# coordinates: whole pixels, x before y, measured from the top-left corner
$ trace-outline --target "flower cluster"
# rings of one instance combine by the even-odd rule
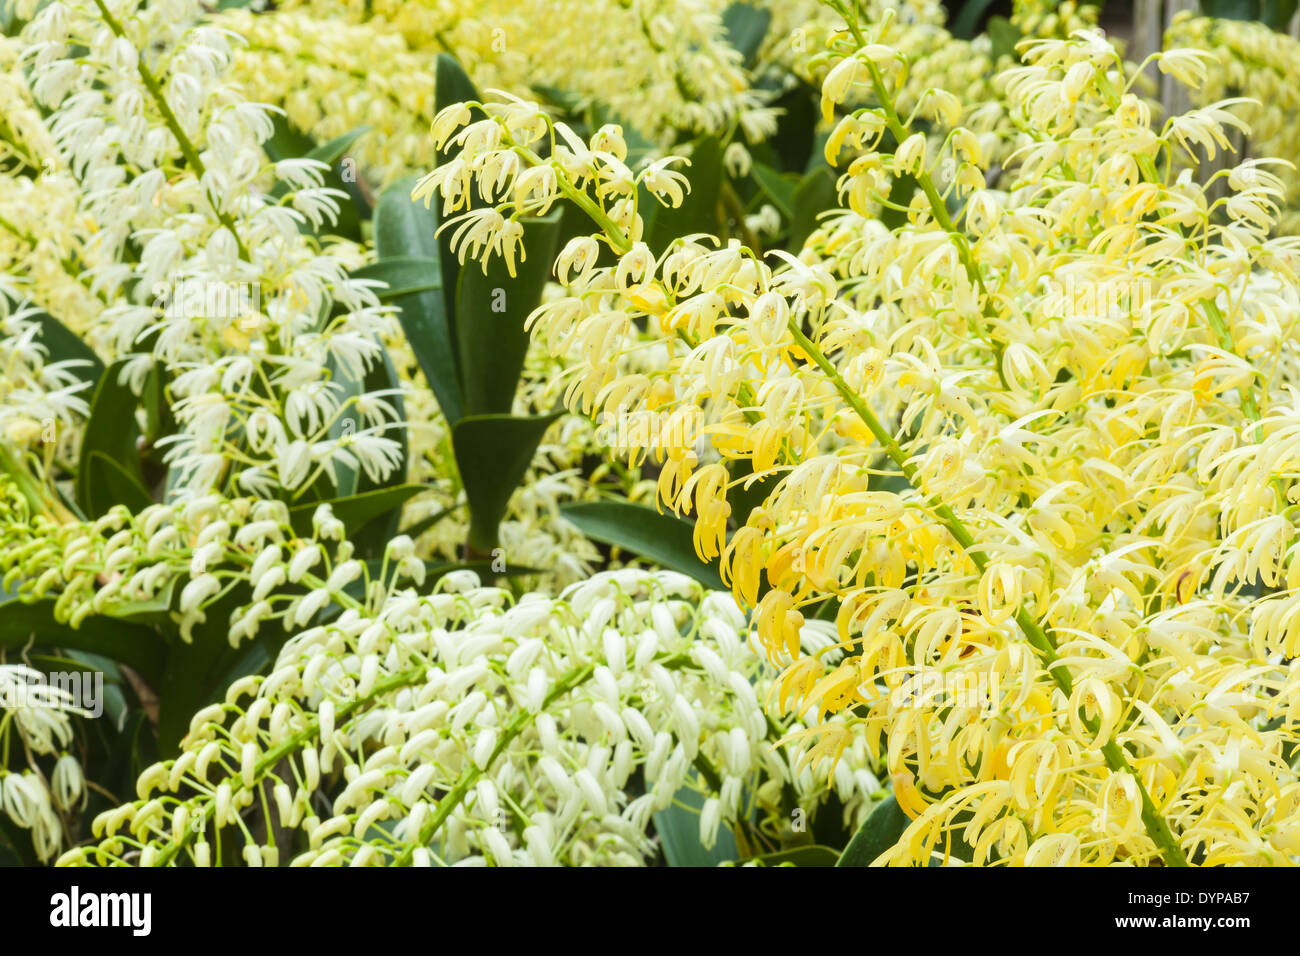
[[[1026,42],[1022,63],[999,78],[1023,141],[997,189],[988,186],[989,152],[955,111],[946,131],[926,131],[898,107],[910,65],[878,25],[835,3],[851,30],[834,40],[822,95],[827,115],[866,99],[838,120],[827,155],[846,167],[839,186],[847,207],[828,217],[801,252],[760,259],[739,243],[685,236],[657,256],[641,241],[644,219],[631,183],[672,204],[685,187],[667,159],[632,177],[622,166],[619,131],[605,128],[585,143],[532,105],[511,98],[474,125],[463,107],[438,115],[433,137],[465,146],[455,165],[440,167],[415,192],[461,210],[473,176],[491,206],[460,214],[461,256],[511,255],[511,217],[564,197],[588,214],[599,231],[570,241],[555,263],[565,293],[532,316],[538,338],[555,350],[579,342],[583,361],[568,371],[567,398],[576,410],[643,415],[663,430],[657,493],[665,506],[694,517],[699,557],[716,558],[770,653],[798,656],[777,685],[799,708],[844,717],[823,727],[818,753],[834,757],[861,726],[884,753],[899,801],[916,819],[886,861],[921,863],[965,840],[978,862],[1267,863],[1295,857],[1299,784],[1285,757],[1296,740],[1294,637],[1300,545],[1293,509],[1294,324],[1299,311],[1296,238],[1270,238],[1284,187],[1263,162],[1246,161],[1227,174],[1228,196],[1217,200],[1172,161],[1226,147],[1234,103],[1213,103],[1155,125],[1116,49],[1098,32]],[[834,597],[843,662],[830,673],[797,653],[806,613]],[[944,694],[899,705],[899,690],[930,675],[988,688],[982,704]],[[1194,86],[1205,76],[1205,54],[1174,48],[1156,57],[1161,70]],[[773,490],[737,526],[727,491],[765,477]],[[626,375],[620,357],[651,347],[669,353],[657,371]],[[875,216],[903,177],[916,184],[892,229]]]
[[[1300,132],[1294,119],[1300,110],[1300,41],[1257,22],[1200,18],[1182,14],[1171,24],[1166,43],[1173,45],[1203,49],[1216,56],[1216,69],[1206,71],[1205,82],[1195,94],[1197,104],[1206,105],[1229,96],[1245,97],[1236,113],[1249,129],[1247,154],[1259,158],[1300,156]],[[1277,234],[1293,235],[1300,231],[1300,180],[1293,161],[1270,169],[1287,186],[1287,196],[1277,223]]]
[[[347,0],[295,0],[281,7],[366,25],[377,37],[396,32],[413,51],[452,51],[481,85],[522,93],[537,88],[560,89],[570,96],[599,103],[656,141],[677,130],[721,133],[739,126],[753,141],[771,131],[775,118],[766,105],[766,95],[753,87],[736,51],[726,42],[721,15],[727,4],[712,0],[418,0],[406,3],[387,0],[364,4]]]
[[[352,157],[379,187],[419,165],[427,150],[425,133],[434,111],[433,53],[409,49],[401,34],[331,19],[319,19],[302,12],[253,13],[238,9],[222,12],[213,22],[244,40],[233,51],[231,75],[251,101],[281,106],[290,125],[323,143],[363,126],[368,128]]]
[[[100,815],[93,827],[101,842],[66,853],[61,863],[168,865],[187,858],[197,865],[221,864],[223,852],[252,865],[474,865],[639,864],[655,851],[649,824],[693,779],[707,780],[712,792],[700,810],[701,841],[711,846],[721,826],[789,827],[792,814],[781,800],[785,787],[796,791],[796,806],[815,804],[833,785],[854,819],[861,819],[878,788],[863,741],[831,780],[808,771],[798,745],[779,745],[761,704],[770,676],[748,643],[745,617],[731,599],[669,572],[603,572],[553,598],[531,593],[513,603],[507,591],[479,587],[472,572],[450,574],[429,594],[395,591],[373,615],[347,610],[335,620],[293,635],[267,675],[234,683],[223,701],[196,713],[178,758],[155,765],[138,779],[139,800]],[[804,644],[811,653],[829,643],[810,626]],[[629,799],[629,780],[643,779],[645,792]]]
[[[61,848],[65,831],[63,816],[80,810],[86,797],[80,763],[66,751],[74,736],[70,716],[81,713],[68,690],[45,683],[44,675],[33,667],[0,663],[0,749],[6,754],[20,748],[29,766],[19,774],[0,767],[0,813],[21,829],[31,831],[33,848],[40,861],[49,862]],[[47,777],[37,758],[53,758],[53,766]]]
[[[348,275],[365,258],[344,247],[319,247],[300,234],[300,223],[329,221],[338,211],[338,197],[323,185],[321,164],[299,159],[270,163],[261,147],[272,131],[269,112],[243,98],[227,77],[232,56],[228,33],[199,21],[200,8],[187,0],[147,6],[77,0],[44,5],[18,4],[26,23],[19,66],[29,72],[32,101],[51,114],[45,122],[58,160],[38,172],[0,171],[6,213],[10,202],[24,215],[0,222],[12,243],[0,267],[9,284],[83,336],[105,357],[124,360],[117,373],[138,394],[154,368],[160,368],[179,427],[165,451],[177,494],[221,488],[243,493],[292,492],[345,466],[383,477],[394,469],[393,408],[385,398],[358,387],[394,325],[371,286]],[[282,196],[266,188],[277,179],[288,187]],[[350,414],[360,426],[341,430],[337,425]],[[52,271],[63,281],[53,286],[45,279]],[[69,295],[69,275],[81,289]]]

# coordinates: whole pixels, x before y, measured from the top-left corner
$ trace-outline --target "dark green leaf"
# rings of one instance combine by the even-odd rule
[[[400,508],[407,500],[425,489],[422,485],[404,484],[345,497],[298,506],[290,509],[290,520],[295,532],[301,536],[310,536],[312,529],[312,516],[321,503],[330,504],[334,517],[342,521],[349,535],[372,520]]]
[[[771,19],[771,11],[741,2],[731,4],[723,13],[723,22],[727,39],[731,46],[741,53],[746,67],[752,67],[762,42],[767,33]]]
[[[354,279],[378,280],[386,283],[386,287],[374,290],[380,301],[386,302],[400,296],[435,290],[441,292],[440,266],[436,259],[416,256],[398,256],[371,263],[356,270],[351,274]]]
[[[386,347],[367,371],[363,383],[363,391],[370,394],[387,393],[385,397],[393,406],[397,416],[395,421],[387,424],[385,437],[396,440],[400,447],[400,462],[386,477],[377,480],[362,472],[358,479],[357,492],[364,492],[401,485],[406,481],[409,465],[409,444],[405,428],[406,417],[404,401],[400,393],[401,382]]]
[[[1202,12],[1207,16],[1221,19],[1244,20],[1261,20],[1261,0],[1201,0],[1200,4]]]
[[[700,838],[700,818],[705,796],[691,786],[685,786],[674,795],[674,804],[653,814],[653,821],[668,865],[672,867],[714,867],[738,857],[739,851],[734,835],[726,826],[720,826],[713,847],[704,847]],[[698,781],[698,775],[692,770],[691,777]]]
[[[35,867],[40,865],[40,861],[36,854],[30,831],[21,828],[4,813],[0,813],[0,865],[11,866]]]
[[[140,469],[137,443],[140,433],[135,414],[137,399],[127,384],[119,381],[120,373],[128,360],[122,359],[112,364],[101,377],[91,402],[90,414],[83,438],[79,459],[82,464],[78,472],[76,484],[76,503],[92,518],[101,516],[105,512],[92,510],[90,498],[92,469],[87,466],[93,453],[98,452],[120,466],[121,470],[143,488],[146,483]]]
[[[793,253],[801,249],[808,237],[818,226],[818,215],[824,211],[835,207],[837,202],[835,175],[829,167],[823,163],[817,168],[805,175],[793,192],[791,203],[792,211],[791,233],[788,246]]]
[[[222,697],[226,689],[234,680],[263,668],[275,655],[286,636],[276,621],[263,622],[256,639],[232,649],[228,639],[231,613],[251,601],[251,588],[242,582],[205,609],[205,621],[193,627],[191,643],[173,642],[169,647],[161,683],[154,686],[166,689],[159,695],[158,746],[163,756],[174,756],[195,711]]]
[[[518,264],[513,279],[500,255],[491,257],[485,268],[472,264],[461,270],[456,298],[455,326],[458,339],[462,408],[465,415],[510,414],[531,336],[524,327],[527,318],[540,302],[542,293],[551,271],[560,217],[558,211],[542,219],[525,220],[523,242],[526,259]]]
[[[899,806],[891,793],[886,799],[873,809],[846,848],[835,865],[841,867],[868,867],[875,859],[895,845],[911,821]]]
[[[28,317],[39,325],[36,340],[46,349],[49,363],[68,361],[78,363],[68,369],[74,376],[93,387],[103,375],[104,365],[95,352],[77,335],[48,313],[41,312]],[[84,397],[90,398],[88,390]]]
[[[462,506],[456,505],[442,510],[417,521],[402,530],[401,533],[415,539],[451,515],[460,511]]]
[[[1300,7],[1300,0],[1262,0],[1260,7],[1259,19],[1275,31],[1286,32],[1291,21]]]
[[[162,660],[160,642],[155,632],[150,628],[100,615],[89,616],[75,629],[54,620],[52,599],[30,603],[9,599],[0,603],[0,646],[18,650],[33,641],[40,646],[90,652],[107,657],[131,667],[152,683],[161,674]]]
[[[506,415],[487,415],[462,418],[452,429],[453,448],[470,509],[469,544],[478,554],[488,554],[497,546],[499,525],[506,511],[510,498],[523,478],[545,431],[561,414],[557,412],[534,417],[514,417]]]
[[[776,134],[767,142],[775,152],[780,169],[801,173],[806,172],[812,161],[822,162],[821,149],[814,152],[817,126],[820,120],[820,92],[807,84],[800,82],[793,88],[783,93],[772,105],[782,111],[778,117]]]
[[[95,451],[79,466],[87,475],[88,514],[101,515],[107,513],[116,503],[125,505],[133,512],[138,512],[154,503],[148,491],[124,468],[101,452]]]
[[[371,214],[364,193],[357,187],[355,174],[346,176],[340,162],[346,153],[369,128],[363,125],[304,153],[290,152],[290,156],[308,158],[322,162],[329,167],[322,179],[326,187],[340,190],[348,194],[350,201],[340,201],[338,219],[331,231],[334,235],[361,240],[360,221]],[[273,149],[278,152],[287,148],[300,147],[310,139],[289,132],[273,146],[266,146],[269,155]],[[279,181],[271,190],[271,196],[278,200],[289,193],[289,185]],[[310,231],[311,225],[307,224],[302,229]]]
[[[731,517],[737,526],[744,525],[753,509],[761,504],[777,485],[780,475],[775,473],[767,474],[751,483],[740,479],[747,479],[753,474],[750,460],[738,459],[729,463],[728,468],[732,480],[740,482],[731,486],[727,493],[727,499],[731,509]]]
[[[986,11],[992,4],[993,0],[965,0],[960,12],[956,18],[952,21],[951,32],[954,37],[969,40],[975,36],[982,18]]]
[[[263,143],[263,148],[272,161],[306,156],[317,145],[312,139],[292,126],[284,115],[277,113],[272,113],[273,135]]]
[[[475,86],[458,61],[452,56],[444,52],[437,55],[435,63],[435,108],[438,113],[452,104],[464,102],[478,102],[481,98]],[[449,144],[447,150],[439,155],[437,164],[440,165],[452,158],[459,152],[460,147]],[[482,118],[480,111],[475,110],[474,120]]]
[[[670,514],[661,514],[653,508],[625,501],[607,501],[574,503],[561,507],[561,513],[588,537],[623,549],[661,566],[687,575],[711,589],[725,590],[716,559],[707,564],[701,561],[694,550],[693,523]]]
[[[447,272],[449,251],[444,252],[436,235],[439,225],[436,203],[427,208],[411,201],[410,194],[417,181],[416,176],[396,182],[380,195],[375,211],[374,230],[376,253],[380,260],[417,258],[439,264],[437,276],[429,275],[429,282],[443,288],[401,295],[394,299],[404,332],[445,417],[452,425],[462,417],[454,321],[454,291],[446,288],[446,280],[455,281],[456,272]]]
[[[792,217],[794,195],[797,185],[795,181],[779,173],[770,167],[760,163],[754,163],[751,169],[751,174],[763,193],[785,218]]]
[[[754,857],[744,862],[754,862],[770,867],[788,865],[799,867],[835,867],[840,857],[840,853],[831,847],[819,845],[808,845]]]
[[[665,207],[643,189],[639,203],[644,219],[644,241],[657,256],[676,238],[697,233],[717,234],[719,219],[718,206],[723,176],[721,146],[716,136],[709,135],[695,139],[690,156],[690,166],[681,168],[690,181],[690,189],[681,206],[675,208]]]

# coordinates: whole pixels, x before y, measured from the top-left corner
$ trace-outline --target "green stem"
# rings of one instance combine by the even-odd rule
[[[828,377],[840,395],[866,425],[889,456],[900,468],[909,485],[926,499],[935,514],[981,572],[987,567],[987,559],[967,528],[948,506],[936,498],[925,497],[916,474],[916,467],[909,462],[906,454],[859,395],[850,387],[827,357],[804,333],[795,320],[791,319],[787,325],[794,339]],[[1100,748],[1104,758],[1111,771],[1128,773],[1133,777],[1141,795],[1143,821],[1149,835],[1160,849],[1167,866],[1187,866],[1186,859],[1166,821],[1160,816],[1140,777],[1129,763],[1122,748],[1112,739]],[[1073,680],[1068,668],[1059,663],[1055,641],[1023,606],[1017,609],[1015,620],[1032,646],[1036,648],[1047,662],[1049,672],[1062,692],[1069,699],[1073,690]],[[1100,725],[1098,719],[1085,720],[1085,726],[1095,732]]]
[[[157,79],[144,61],[144,51],[137,50],[137,70],[143,83],[155,101],[167,127],[177,142],[184,157],[200,180],[206,175],[206,168],[192,142],[187,135],[169,104]],[[250,256],[239,235],[233,218],[209,195],[208,199],[219,220],[231,233],[241,257],[246,261],[252,261]],[[102,18],[116,37],[129,40],[122,25],[115,19],[102,0],[94,0]]]
[[[396,858],[393,865],[409,865],[416,845],[427,846],[452,812],[487,769],[491,767],[515,738],[526,729],[536,716],[532,711],[521,710],[507,724],[500,735],[496,745],[482,767],[474,766],[463,772],[456,784],[438,803],[435,813],[421,828],[416,844],[409,844],[400,856]],[[558,680],[542,702],[539,712],[545,711],[555,700],[571,691],[591,677],[594,672],[594,664],[587,664],[570,671]]]

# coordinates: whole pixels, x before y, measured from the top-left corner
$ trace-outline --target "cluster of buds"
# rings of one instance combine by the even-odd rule
[[[783,816],[787,834],[800,815],[783,805],[782,791],[793,788],[803,815],[833,788],[845,798],[849,822],[862,819],[878,790],[868,744],[863,737],[832,778],[810,772],[800,741],[779,743],[782,732],[803,729],[792,722],[772,723],[761,707],[772,677],[751,645],[744,615],[727,594],[709,593],[682,575],[625,570],[599,574],[554,598],[530,593],[513,603],[507,591],[480,587],[470,571],[448,574],[427,594],[393,593],[373,615],[347,610],[335,620],[292,636],[265,677],[252,676],[234,683],[223,701],[196,713],[179,757],[145,770],[138,782],[139,800],[103,813],[93,824],[98,843],[65,853],[63,864],[221,864],[233,833],[248,865],[471,865],[640,864],[655,851],[647,832],[654,814],[669,807],[684,786],[703,790],[700,840],[712,846],[720,826],[749,826],[747,803],[757,798],[764,816]],[[833,654],[827,634],[809,626],[804,652]],[[632,776],[645,780],[643,794],[629,796]]]
[[[889,860],[922,864],[959,834],[978,862],[1027,862],[1268,861],[1294,852],[1296,780],[1277,773],[1297,734],[1290,636],[1300,600],[1288,589],[1300,539],[1289,504],[1292,403],[1278,390],[1296,374],[1284,316],[1297,309],[1295,238],[1271,238],[1282,186],[1255,161],[1231,171],[1225,200],[1168,168],[1168,156],[1224,147],[1233,103],[1208,104],[1156,127],[1116,49],[1098,32],[1025,43],[1022,62],[998,80],[1023,141],[997,190],[987,186],[990,152],[975,133],[956,125],[932,137],[899,109],[909,60],[884,39],[892,21],[863,22],[847,4],[836,4],[855,47],[836,41],[822,93],[828,115],[864,98],[832,135],[850,206],[827,217],[803,250],[764,261],[739,243],[683,236],[657,256],[643,244],[635,194],[611,184],[597,151],[514,99],[462,134],[457,197],[481,176],[517,162],[589,215],[599,232],[571,240],[555,263],[564,290],[529,320],[547,348],[574,356],[566,393],[572,407],[593,414],[657,414],[658,499],[694,519],[699,557],[716,557],[769,654],[795,659],[778,682],[779,698],[823,719],[818,755],[842,754],[862,725],[887,741],[887,763],[900,803],[916,820]],[[896,690],[929,667],[986,681],[997,698],[985,711],[939,704],[898,707]],[[836,598],[838,636],[848,655],[832,672],[798,654],[807,611]],[[764,501],[733,527],[729,490],[762,477],[774,482]],[[1155,58],[1164,72],[1192,84],[1205,74],[1201,53],[1171,49]],[[890,228],[873,215],[904,178],[917,184],[903,224]],[[956,99],[934,89],[924,98],[945,124],[961,119]],[[566,144],[561,159],[538,160],[525,145],[547,135]],[[450,110],[434,120],[435,137],[448,138],[465,115]],[[1274,591],[1255,601],[1244,589],[1257,579]],[[1227,803],[1241,810],[1229,820],[1210,809]],[[481,197],[499,200],[490,174]],[[627,358],[653,353],[656,366]]]

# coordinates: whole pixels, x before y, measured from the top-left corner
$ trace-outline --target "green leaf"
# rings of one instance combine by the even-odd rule
[[[801,82],[779,96],[772,105],[781,112],[777,119],[776,134],[768,140],[783,170],[789,171],[806,172],[813,161],[823,162],[820,149],[814,153],[817,126],[820,120],[820,91],[805,83]]]
[[[999,16],[994,16],[989,19],[986,29],[992,43],[992,56],[995,63],[1004,55],[1018,59],[1015,47],[1022,37],[1020,29],[1007,18]]]
[[[752,857],[745,862],[759,863],[769,867],[788,865],[798,867],[835,867],[840,857],[840,852],[831,847],[819,845],[809,845]]]
[[[405,484],[344,497],[339,497],[290,508],[290,521],[295,533],[301,536],[310,536],[312,529],[312,516],[321,503],[331,505],[334,516],[343,523],[349,535],[372,520],[400,508],[408,499],[425,490],[422,485]]]
[[[0,866],[12,866],[35,867],[40,866],[41,862],[36,854],[30,831],[21,828],[9,818],[7,814],[0,813]]]
[[[452,431],[453,448],[470,509],[469,545],[480,554],[488,554],[497,546],[499,527],[513,493],[522,480],[545,431],[562,413],[557,412],[534,417],[514,417],[507,415],[466,416],[454,425]]]
[[[427,276],[428,283],[440,288],[398,295],[392,302],[399,310],[399,319],[416,358],[448,422],[454,424],[462,415],[452,296],[444,283],[455,280],[455,272],[447,272],[447,262],[436,235],[439,225],[436,204],[427,208],[411,201],[410,194],[418,180],[413,176],[395,183],[381,194],[376,206],[374,221],[375,248],[380,261],[415,258],[437,264],[438,271]]]
[[[93,451],[80,467],[87,475],[88,513],[95,516],[106,514],[116,503],[125,505],[133,512],[138,512],[154,503],[150,494],[126,469],[100,451]]]
[[[469,416],[510,413],[530,341],[524,322],[539,303],[551,270],[560,219],[558,210],[545,218],[523,220],[525,260],[517,264],[515,277],[511,277],[502,257],[492,256],[485,268],[471,264],[460,271],[456,300],[455,327],[457,332],[463,413]]]
[[[7,36],[16,35],[18,23],[15,7],[16,0],[0,0],[0,34]]]
[[[275,655],[286,636],[276,621],[264,621],[255,640],[232,649],[228,640],[231,613],[251,601],[251,587],[246,583],[241,583],[204,610],[205,621],[193,627],[191,643],[176,641],[170,644],[160,683],[152,685],[166,690],[159,694],[158,747],[163,757],[174,756],[195,712],[222,697],[227,687],[236,679],[262,669]]]
[[[75,501],[89,517],[98,518],[107,510],[93,510],[91,503],[91,485],[94,470],[87,466],[96,451],[117,464],[124,473],[143,488],[146,484],[140,469],[137,443],[140,433],[135,414],[137,399],[127,384],[119,381],[121,371],[128,360],[120,359],[112,364],[101,377],[90,404],[90,414],[84,434],[79,459],[82,464],[77,473]]]
[[[161,642],[151,628],[100,615],[88,616],[76,629],[56,621],[53,614],[54,600],[44,600],[28,603],[12,598],[0,602],[0,647],[20,650],[33,641],[38,645],[93,653],[115,660],[136,670],[150,683],[157,679],[162,669]]]
[[[561,507],[561,514],[588,537],[623,549],[661,566],[688,575],[710,589],[726,590],[721,578],[717,558],[706,564],[699,559],[694,547],[692,523],[671,514],[661,514],[653,508],[625,501],[612,500],[608,501],[572,503]]]
[[[716,841],[712,847],[704,847],[700,838],[700,816],[705,800],[704,795],[690,785],[681,788],[674,796],[673,804],[653,815],[653,822],[669,867],[714,867],[737,858],[739,853],[734,834],[725,826],[719,826]],[[698,779],[696,772],[692,771],[689,777]]]
[[[1260,7],[1259,19],[1276,31],[1286,32],[1291,21],[1300,7],[1300,0],[1262,0]]]
[[[383,281],[387,287],[374,290],[382,303],[398,297],[426,291],[441,290],[440,266],[436,259],[416,256],[398,256],[387,259],[383,259],[360,268],[351,273],[352,278]]]
[[[386,423],[386,437],[394,438],[400,446],[400,462],[384,479],[374,480],[362,470],[358,478],[357,491],[364,492],[401,485],[406,481],[409,465],[409,444],[406,431],[406,414],[400,379],[386,347],[367,371],[362,384],[364,392],[372,394],[384,393],[397,414],[395,421]]]
[[[689,180],[691,188],[680,207],[672,208],[663,205],[643,189],[639,203],[644,219],[644,241],[657,256],[676,238],[697,233],[718,234],[718,205],[723,177],[721,144],[716,136],[707,135],[694,140],[690,156],[690,166],[681,168]]]
[[[437,55],[435,62],[435,108],[437,113],[451,105],[463,102],[476,102],[481,100],[478,90],[455,57],[443,51]],[[460,151],[460,147],[449,143],[446,152],[439,152],[437,165],[441,165],[456,155]],[[473,120],[482,119],[481,111],[475,110],[472,116]]]
[[[1223,19],[1242,20],[1261,20],[1261,0],[1201,0],[1200,6],[1202,11],[1206,16]]]
[[[780,478],[778,473],[767,474],[751,483],[744,480],[753,475],[751,460],[746,459],[736,459],[728,464],[728,470],[732,481],[739,482],[732,485],[727,492],[728,503],[731,508],[731,516],[737,526],[744,525],[753,509],[759,506],[775,488]]]
[[[360,137],[370,130],[369,126],[361,126],[303,153],[297,151],[306,143],[311,143],[310,139],[290,129],[271,145],[264,147],[269,154],[288,151],[287,155],[272,155],[273,159],[300,157],[317,160],[330,167],[323,177],[324,186],[346,192],[352,201],[339,203],[339,217],[331,231],[336,235],[357,240],[362,238],[360,221],[370,215],[370,209],[364,193],[357,186],[355,176],[345,177],[339,167],[339,162]],[[278,200],[289,193],[289,185],[278,181],[271,190],[271,197]],[[309,232],[312,226],[308,223],[301,228]]]
[[[39,326],[35,339],[47,350],[49,363],[68,361],[78,363],[68,369],[74,376],[93,387],[103,375],[105,366],[93,349],[78,336],[55,318],[44,312],[39,312],[28,317]]]
[[[461,510],[461,504],[442,509],[442,510],[417,521],[400,531],[401,533],[415,539],[451,515]]]
[[[371,127],[362,125],[307,152],[306,158],[314,159],[333,167]]]
[[[345,498],[365,492],[399,485],[405,481],[408,468],[408,444],[405,432],[405,410],[401,395],[395,393],[398,388],[398,377],[389,357],[381,345],[381,352],[360,381],[353,378],[332,355],[326,363],[333,381],[340,387],[339,402],[343,404],[363,394],[384,393],[398,415],[395,421],[385,423],[384,431],[396,432],[396,439],[400,447],[400,464],[382,479],[372,479],[360,464],[355,466],[339,461],[331,462],[335,475],[322,474],[306,493],[295,499],[302,507],[313,506],[328,497]],[[360,431],[363,425],[362,418],[354,406],[348,406],[332,423],[329,429],[330,438],[337,440]]]
[[[763,40],[767,33],[771,20],[771,10],[740,2],[731,4],[723,13],[723,23],[727,40],[731,46],[741,53],[746,67],[752,67]]]
[[[976,35],[978,26],[984,14],[992,4],[993,0],[966,0],[959,14],[952,22],[950,31],[955,38],[969,40]]]
[[[751,169],[751,174],[763,193],[785,218],[790,218],[793,213],[793,201],[797,183],[791,179],[764,164],[755,162]]]
[[[855,834],[835,865],[841,867],[868,867],[875,859],[895,845],[911,821],[899,806],[894,796],[890,794],[887,798],[874,808]]]
[[[283,114],[271,113],[273,132],[271,137],[262,144],[264,150],[272,161],[306,156],[316,145],[314,141],[291,125]]]
[[[834,172],[823,162],[819,167],[805,175],[793,192],[791,201],[792,209],[791,232],[787,248],[795,254],[802,248],[808,237],[818,226],[818,214],[837,205],[837,198]]]

